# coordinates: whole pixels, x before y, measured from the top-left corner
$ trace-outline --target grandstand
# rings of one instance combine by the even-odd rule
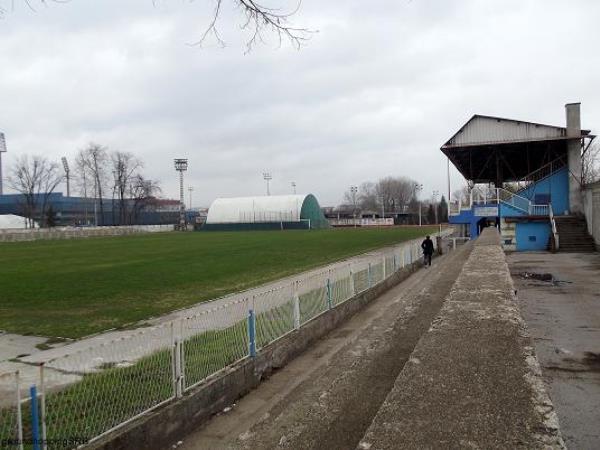
[[[209,231],[269,230],[278,229],[317,229],[328,228],[329,224],[322,212],[318,202],[314,195],[290,195],[228,198],[220,198],[215,200],[209,209],[207,218],[202,230]]]

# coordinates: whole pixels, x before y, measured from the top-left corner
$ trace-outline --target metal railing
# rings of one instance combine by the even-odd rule
[[[0,375],[0,391],[9,393],[0,405],[0,442],[38,441],[41,448],[67,448],[94,441],[174,399],[240,361],[254,357],[265,347],[346,301],[382,282],[397,272],[419,260],[421,252],[419,239],[365,255],[265,287],[231,295],[209,303],[207,308],[195,314],[158,325],[137,330],[126,336],[55,358],[41,365],[30,395],[23,395],[20,372]],[[437,235],[449,236],[453,230],[447,229]]]
[[[554,245],[553,248],[554,252],[559,250],[559,236],[553,211],[551,204],[548,205],[548,210],[549,218],[551,226],[552,237]]]
[[[565,158],[561,156],[555,159],[535,170],[526,175],[520,179],[516,182],[518,190],[517,192],[521,192],[529,187],[533,184],[541,180],[550,176],[567,165]]]

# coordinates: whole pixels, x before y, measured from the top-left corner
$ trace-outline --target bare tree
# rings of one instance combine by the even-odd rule
[[[29,227],[33,228],[35,218],[39,217],[41,227],[46,225],[48,202],[50,196],[56,188],[64,179],[64,174],[58,163],[49,160],[42,156],[34,156],[30,159],[27,155],[22,155],[15,163],[10,172],[8,179],[8,183],[11,188],[23,195],[24,199],[23,207],[25,217],[27,218]]]
[[[119,203],[119,223],[124,225],[128,216],[127,210],[128,206],[127,195],[131,190],[130,188],[138,170],[143,166],[142,162],[129,152],[116,151],[111,154],[112,172],[114,180],[113,195],[116,191]]]
[[[585,150],[582,157],[582,181],[584,185],[600,180],[600,143],[598,140],[594,140]]]
[[[104,225],[104,216],[103,193],[104,189],[107,185],[107,178],[109,158],[107,148],[91,142],[86,148],[80,150],[76,158],[78,168],[81,168],[81,176],[93,189],[93,194],[95,203],[99,198],[100,220],[100,224]]]
[[[377,211],[379,208],[379,202],[377,196],[377,187],[375,183],[371,182],[365,182],[360,185],[358,192],[358,202],[362,210],[366,210]]]
[[[284,39],[289,41],[294,47],[299,48],[309,39],[313,32],[307,28],[292,26],[291,19],[300,9],[303,0],[298,0],[295,6],[287,10],[265,5],[255,0],[228,0],[240,10],[244,16],[241,29],[250,34],[246,44],[246,51],[250,52],[257,43],[264,43],[266,34],[274,34],[281,44]],[[226,46],[219,32],[218,24],[225,0],[213,0],[215,6],[209,23],[196,45],[202,45],[210,36],[214,37],[221,46]],[[65,3],[65,0],[36,0],[41,4],[46,5],[51,2],[56,3]],[[23,0],[30,9],[35,11],[35,0]],[[0,20],[7,10],[0,5]],[[156,0],[152,0],[152,4],[156,4]]]
[[[132,203],[132,208],[130,214],[130,223],[137,223],[141,211],[155,203],[156,198],[161,192],[161,188],[158,181],[145,178],[140,174],[137,174],[132,177],[131,183],[129,186],[129,193]]]
[[[387,211],[404,212],[407,208],[414,194],[415,185],[417,184],[416,181],[406,177],[386,177],[379,180],[376,185],[376,191],[379,198],[383,203]]]
[[[258,43],[265,43],[265,33],[274,33],[281,43],[286,38],[294,47],[299,48],[310,38],[312,31],[306,28],[297,27],[293,26],[290,22],[291,17],[295,15],[301,6],[301,0],[299,0],[294,8],[288,11],[284,11],[280,9],[266,6],[254,0],[233,0],[233,3],[244,13],[244,21],[241,27],[243,31],[248,31],[250,36],[246,44],[246,51],[249,52]],[[215,6],[211,22],[204,32],[197,44],[202,45],[211,34],[221,46],[225,46],[224,40],[222,39],[218,30],[218,22],[224,1],[222,0],[214,0]]]

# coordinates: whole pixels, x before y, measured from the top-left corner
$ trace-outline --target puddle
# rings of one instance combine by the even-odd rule
[[[573,282],[562,280],[557,279],[550,273],[539,273],[531,272],[523,271],[525,272],[520,272],[513,274],[515,276],[525,280],[545,282],[546,283],[551,283],[556,286],[563,284],[570,284]]]
[[[593,371],[597,371],[600,372],[600,353],[589,352],[585,352],[584,355],[582,362],[592,369]]]
[[[522,278],[528,280],[534,280],[548,282],[554,282],[554,278],[552,274],[548,273],[543,273],[525,272],[521,272],[516,275]]]

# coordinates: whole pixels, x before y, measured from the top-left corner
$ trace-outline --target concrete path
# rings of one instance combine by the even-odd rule
[[[467,245],[454,252],[435,260],[431,269],[422,269],[374,302],[301,356],[279,371],[240,401],[229,411],[213,419],[206,427],[183,439],[182,449],[189,450],[226,448],[255,449],[287,448],[294,449],[353,449],[362,437],[410,355],[420,337],[429,327],[440,308],[470,251],[471,246]]]
[[[533,337],[545,380],[549,387],[549,393],[556,408],[565,442],[570,449],[600,449],[600,254],[548,253],[514,253],[507,257],[509,265],[518,295],[519,305]],[[537,277],[546,273],[552,277]],[[536,278],[547,278],[549,281],[541,281]]]

